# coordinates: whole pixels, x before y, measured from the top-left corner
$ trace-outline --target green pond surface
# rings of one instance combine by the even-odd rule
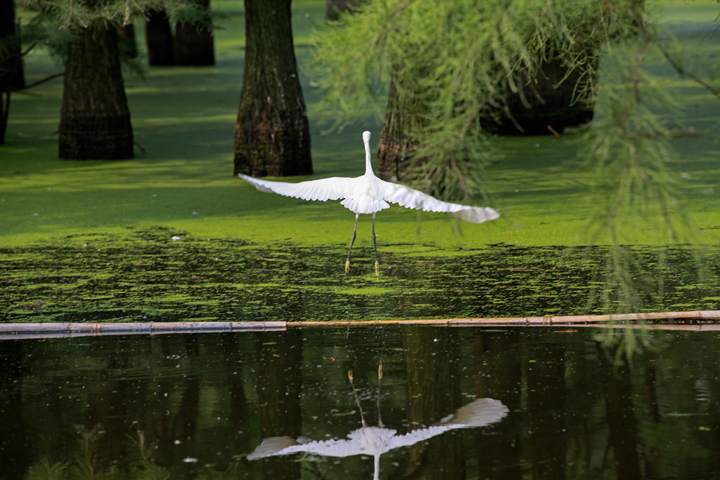
[[[345,249],[341,247],[313,247],[289,244],[263,245],[241,240],[198,239],[179,231],[159,228],[139,231],[131,228],[122,236],[91,235],[71,236],[39,246],[0,248],[0,311],[4,322],[280,321],[315,321],[490,317],[514,317],[600,313],[622,309],[634,311],[720,310],[716,284],[718,260],[714,254],[698,264],[689,248],[662,250],[634,248],[634,263],[626,267],[635,281],[631,286],[639,294],[635,304],[622,303],[616,288],[607,282],[609,252],[607,248],[579,249],[493,245],[473,250],[447,251],[402,244],[380,254],[380,277],[375,277],[373,247],[356,247],[349,274],[344,274]]]
[[[277,332],[108,336],[0,341],[0,479],[261,479],[371,479],[374,471],[373,457],[339,442],[351,436],[372,439],[385,434],[389,439],[379,458],[380,479],[640,479],[711,479],[720,471],[720,369],[717,358],[719,332],[649,332],[650,348],[617,367],[607,360],[615,352],[602,348],[593,329],[541,328],[482,329],[478,328],[385,327],[381,328],[295,329]],[[296,454],[257,459],[257,448],[265,438],[332,443],[313,444],[339,456]],[[362,428],[360,408],[368,428]],[[351,369],[354,389],[347,378]]]

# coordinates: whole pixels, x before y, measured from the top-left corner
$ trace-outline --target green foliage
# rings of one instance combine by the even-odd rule
[[[693,130],[682,126],[679,120],[682,107],[672,86],[672,78],[657,74],[659,66],[669,61],[677,70],[677,64],[659,40],[657,27],[643,22],[638,13],[633,13],[640,35],[612,45],[612,55],[605,55],[595,119],[578,139],[579,148],[578,155],[586,167],[595,171],[596,182],[593,194],[595,208],[589,218],[586,229],[588,245],[595,245],[602,236],[612,245],[606,272],[604,302],[610,311],[630,311],[642,308],[640,291],[656,278],[659,295],[663,292],[663,276],[654,271],[642,272],[635,257],[625,248],[640,231],[651,231],[666,245],[699,244],[699,230],[688,213],[681,205],[677,190],[679,175],[668,168],[679,160],[670,142],[672,138],[697,136]],[[702,251],[693,249],[695,265],[702,265]],[[660,252],[656,263],[658,271],[665,267],[665,256]],[[676,50],[672,37],[666,37]]]
[[[362,5],[360,14],[343,16],[338,22],[327,27],[316,37],[317,53],[314,65],[319,85],[328,92],[318,111],[339,119],[340,126],[351,121],[370,104],[378,118],[382,115],[384,95],[391,78],[400,98],[422,106],[414,114],[419,116],[416,131],[406,133],[419,142],[415,178],[424,179],[419,187],[446,198],[463,197],[469,200],[473,194],[482,191],[482,168],[498,154],[480,124],[481,118],[493,122],[509,112],[506,100],[509,94],[517,94],[527,104],[526,96],[534,95],[533,85],[543,63],[559,59],[567,68],[580,74],[576,94],[578,101],[590,101],[597,72],[596,50],[600,44],[632,33],[626,18],[633,1],[621,1],[614,5],[607,2],[585,1],[540,2],[529,0],[419,2],[411,0],[386,0]]]
[[[34,14],[28,24],[22,27],[22,40],[25,45],[41,44],[45,46],[58,63],[64,63],[68,43],[76,39],[79,31],[96,22],[102,22],[114,27],[129,25],[133,19],[142,18],[150,10],[165,10],[173,21],[184,22],[193,22],[204,25],[211,25],[217,16],[211,15],[209,11],[192,0],[56,0],[52,1],[40,0],[22,0],[19,5],[25,11]],[[128,72],[141,76],[144,71],[136,59],[130,58],[121,50],[121,59]]]
[[[25,10],[38,13],[36,19],[54,23],[63,30],[68,30],[84,28],[96,21],[103,21],[118,25],[126,25],[134,18],[143,16],[150,9],[165,9],[172,19],[183,21],[199,21],[208,20],[208,12],[191,0],[85,0],[81,1],[63,0],[48,1],[44,0],[24,0],[20,2],[20,7]]]

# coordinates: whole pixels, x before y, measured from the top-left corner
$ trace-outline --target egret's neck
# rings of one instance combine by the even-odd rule
[[[369,132],[364,132],[367,134],[363,136],[364,148],[365,146],[366,164],[366,175],[369,174],[374,175],[371,161],[370,142],[370,137]]]

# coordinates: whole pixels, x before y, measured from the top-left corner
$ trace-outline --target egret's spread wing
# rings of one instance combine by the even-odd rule
[[[488,207],[476,207],[452,203],[441,201],[431,196],[414,189],[401,185],[393,183],[381,181],[381,187],[383,191],[383,197],[387,202],[396,203],[403,207],[433,212],[445,212],[454,214],[463,220],[473,223],[480,223],[498,218],[501,215],[495,210]]]
[[[255,186],[259,191],[279,194],[285,196],[307,200],[315,200],[322,201],[343,199],[352,191],[354,179],[345,177],[335,177],[296,183],[291,183],[261,180],[241,174],[238,174],[240,178]]]

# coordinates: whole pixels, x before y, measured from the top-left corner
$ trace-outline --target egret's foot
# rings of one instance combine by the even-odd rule
[[[379,280],[379,263],[376,259],[375,264],[375,270],[376,276]]]
[[[350,267],[350,263],[348,259],[345,263],[345,272],[346,274],[349,273]]]

